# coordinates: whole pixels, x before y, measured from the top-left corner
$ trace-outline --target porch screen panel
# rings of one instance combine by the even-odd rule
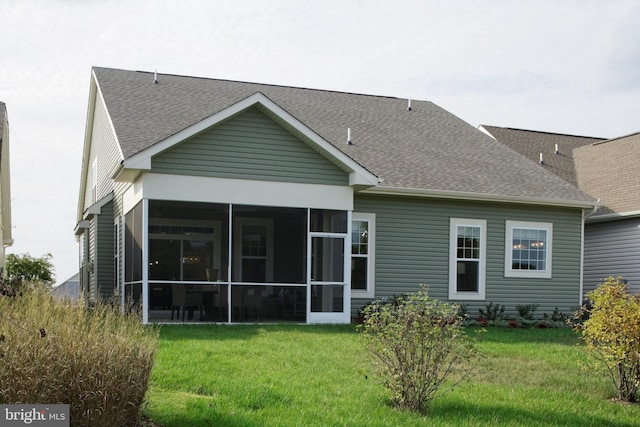
[[[136,282],[142,280],[142,204],[140,203],[125,215],[125,282]]]

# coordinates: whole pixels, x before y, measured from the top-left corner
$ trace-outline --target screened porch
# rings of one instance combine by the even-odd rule
[[[139,308],[144,322],[154,323],[249,322],[341,322],[348,321],[350,272],[349,245],[350,211],[150,200],[144,199],[125,215],[124,230],[123,306]]]

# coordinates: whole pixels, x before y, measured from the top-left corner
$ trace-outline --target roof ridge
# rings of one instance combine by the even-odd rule
[[[135,70],[130,70],[107,67],[94,66],[91,68],[95,68],[116,71],[142,73],[154,75],[184,78],[213,81],[232,83],[256,85],[272,87],[305,90],[330,93],[377,98],[397,100],[407,100],[410,98],[401,98],[393,96],[362,93],[327,89],[323,89],[299,86],[282,85],[270,83],[264,83],[247,81],[228,79],[197,76],[169,73],[159,73],[155,71]],[[432,101],[411,99],[411,101],[432,103]]]
[[[569,137],[582,138],[592,139],[602,141],[608,140],[607,138],[595,137],[591,136],[579,135],[563,133],[544,131],[526,129],[518,128],[507,127],[487,125],[480,125],[486,128],[487,127],[502,129],[517,131],[534,133],[552,135]]]
[[[591,145],[598,145],[618,140],[623,139],[630,137],[635,136],[640,134],[640,131],[636,132],[634,132],[629,134],[607,139],[601,141],[595,142]]]

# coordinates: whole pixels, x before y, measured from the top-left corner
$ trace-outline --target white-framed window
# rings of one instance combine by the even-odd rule
[[[352,297],[361,298],[375,298],[375,214],[352,212],[351,242],[351,285]]]
[[[551,278],[552,274],[552,241],[553,227],[552,223],[513,221],[507,220],[505,234],[505,277]]]
[[[455,218],[450,218],[450,257],[449,280],[449,299],[456,300],[484,300],[485,296],[486,246],[486,220]]]

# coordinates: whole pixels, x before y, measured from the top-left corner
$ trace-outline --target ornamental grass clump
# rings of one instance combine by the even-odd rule
[[[581,334],[587,348],[594,357],[595,366],[604,365],[616,389],[618,399],[627,402],[638,402],[639,398],[638,392],[640,388],[640,294],[631,294],[625,282],[621,277],[615,278],[609,277],[594,290],[586,295],[591,307],[583,307],[582,311],[576,314],[577,320],[589,316],[583,323],[577,323],[575,327]]]
[[[400,408],[426,413],[432,400],[455,387],[472,372],[474,358],[477,354],[475,339],[466,334],[463,325],[464,319],[460,314],[459,306],[429,298],[426,288],[422,288],[419,292],[395,299],[392,304],[379,301],[370,304],[363,309],[364,322],[358,326],[367,348],[375,356],[382,382],[391,393],[393,404]]]
[[[30,291],[17,295],[6,292],[0,295],[0,404],[70,404],[71,426],[119,426],[132,425],[139,419],[157,346],[158,330],[144,326],[134,315],[121,315],[117,309],[107,304],[99,304],[89,309],[78,303],[56,300],[45,291]]]

